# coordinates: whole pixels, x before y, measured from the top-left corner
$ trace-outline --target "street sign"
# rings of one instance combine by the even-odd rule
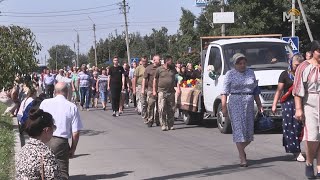
[[[296,37],[282,37],[282,41],[283,40],[289,43],[290,46],[294,54],[295,53],[299,53],[299,37],[295,36]]]
[[[218,13],[213,13],[213,22],[214,24],[218,24],[221,23],[219,24],[230,23],[234,23],[234,12],[216,12]]]
[[[206,7],[208,3],[209,0],[196,0],[195,3],[197,7]]]

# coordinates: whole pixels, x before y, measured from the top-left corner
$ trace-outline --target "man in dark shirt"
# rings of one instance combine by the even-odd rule
[[[152,92],[153,90],[153,82],[156,70],[160,65],[160,57],[159,55],[155,55],[153,58],[153,64],[150,65],[146,67],[143,78],[141,92],[146,93],[148,102],[147,103],[147,110],[145,122],[147,122],[148,127],[152,127],[152,126],[155,120],[157,126],[161,125],[160,124],[159,119],[158,107],[157,103],[158,101],[157,96],[154,96]],[[148,89],[147,90],[147,91],[144,90]]]
[[[176,95],[180,95],[180,87],[178,81],[176,81],[176,78],[177,72],[175,68],[172,64],[172,57],[167,55],[164,59],[164,65],[156,69],[155,76],[153,83],[153,95],[156,96],[158,95],[158,99],[159,115],[162,128],[160,128],[164,131],[170,130],[174,130],[174,123],[175,101],[175,87],[177,87]]]
[[[112,102],[113,116],[118,117],[119,115],[119,108],[121,91],[125,89],[124,82],[125,84],[125,81],[124,70],[122,66],[119,66],[119,64],[118,57],[114,57],[113,61],[113,65],[114,66],[110,67],[109,72],[108,91],[110,91],[111,89]]]

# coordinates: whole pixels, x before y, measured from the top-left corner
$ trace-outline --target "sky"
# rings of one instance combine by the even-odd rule
[[[32,0],[4,0],[0,5],[0,25],[8,25],[12,24],[30,28],[36,36],[37,41],[43,46],[39,56],[40,63],[44,63],[45,57],[49,58],[48,49],[53,46],[59,44],[64,44],[68,45],[73,49],[77,34],[75,30],[79,31],[80,43],[80,53],[87,54],[94,41],[92,27],[94,22],[96,25],[96,30],[97,42],[100,38],[105,39],[111,33],[115,34],[115,32],[121,33],[124,29],[124,16],[120,12],[118,3],[122,2],[122,0]],[[141,35],[149,34],[152,32],[152,28],[159,29],[163,26],[167,27],[170,34],[176,33],[179,28],[179,19],[181,16],[181,7],[191,10],[197,17],[201,11],[201,8],[195,6],[195,0],[127,0],[129,7],[130,7],[128,16],[129,32],[140,32]]]

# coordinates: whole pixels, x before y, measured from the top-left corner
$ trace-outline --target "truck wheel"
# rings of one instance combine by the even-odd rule
[[[197,113],[193,112],[183,111],[182,113],[182,117],[185,124],[188,125],[192,125],[196,124],[198,125],[202,123],[203,117],[203,113]]]
[[[192,125],[192,119],[190,113],[187,111],[182,111],[182,118],[185,124],[188,125]]]
[[[201,125],[203,121],[204,117],[204,113],[202,112],[203,113],[198,113],[190,112],[192,121],[192,124]]]
[[[217,121],[218,129],[219,129],[221,133],[226,134],[228,134],[232,133],[231,123],[228,117],[223,117],[222,108],[222,107],[221,103],[220,103],[217,110]]]

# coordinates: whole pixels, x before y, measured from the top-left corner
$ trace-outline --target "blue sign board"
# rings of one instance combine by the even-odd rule
[[[208,2],[208,0],[196,0],[196,6],[199,7],[203,7],[207,6]]]
[[[281,39],[285,41],[288,42],[294,54],[295,53],[299,53],[299,37],[295,36],[296,37],[284,37]]]

